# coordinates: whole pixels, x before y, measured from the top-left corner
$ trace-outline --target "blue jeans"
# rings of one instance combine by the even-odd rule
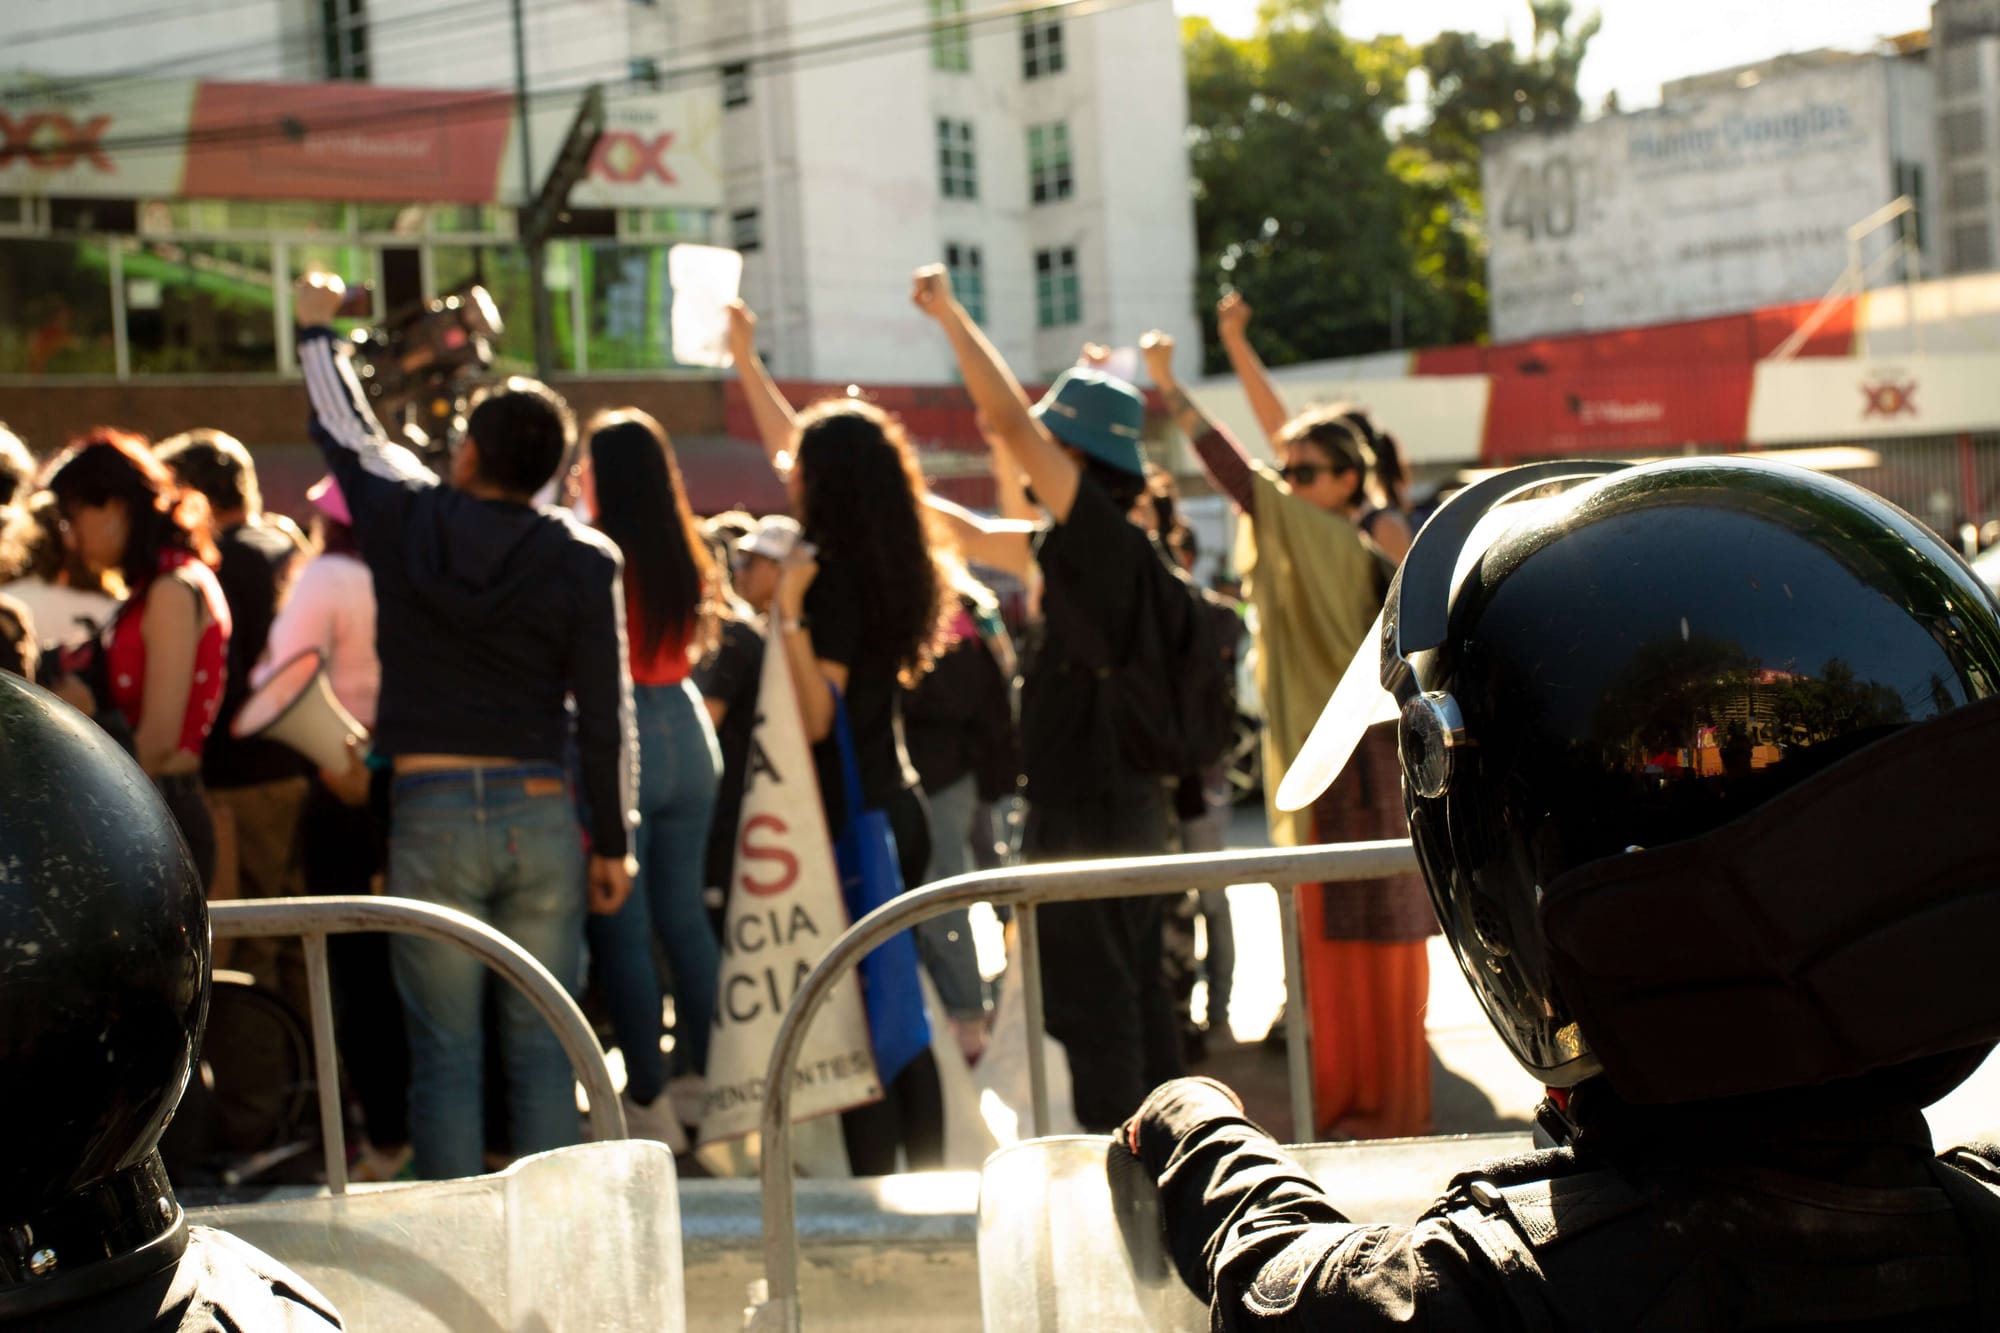
[[[662,1019],[661,984],[654,962],[653,941],[656,934],[671,966],[676,1015],[677,1063],[695,1073],[705,1069],[718,985],[721,950],[702,897],[707,842],[720,779],[721,756],[709,716],[691,684],[634,687],[640,759],[639,813],[634,845],[640,873],[622,909],[613,916],[591,916],[585,927],[599,983],[627,1069],[627,1091],[636,1102],[649,1103],[663,1090],[668,1075],[661,1054]]]
[[[920,955],[947,1012],[955,1019],[978,1019],[986,1013],[986,998],[967,910],[957,909],[917,924],[915,931]],[[984,826],[975,777],[970,772],[928,796],[932,848],[925,878],[926,884],[972,871],[972,843],[975,826]]]
[[[572,993],[580,989],[586,900],[582,839],[563,770],[555,765],[483,767],[406,776],[395,782],[388,873],[388,892],[463,911],[503,932],[542,963]],[[392,970],[404,1007],[411,1061],[410,1130],[417,1175],[431,1180],[477,1175],[483,1171],[482,1018],[487,972],[477,957],[441,942],[397,934],[391,945]],[[520,1156],[574,1144],[579,1138],[572,1066],[553,1031],[513,986],[499,986],[500,1040],[508,1088],[512,1147]]]

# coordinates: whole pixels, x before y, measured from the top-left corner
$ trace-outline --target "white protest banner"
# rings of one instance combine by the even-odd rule
[[[765,655],[738,834],[736,864],[726,914],[717,1008],[707,1068],[708,1093],[699,1135],[703,1146],[757,1129],[768,1062],[783,1015],[806,976],[848,925],[830,838],[785,652],[775,643]],[[851,970],[820,1009],[811,1026],[794,1074],[792,1116],[795,1121],[852,1108],[881,1097],[860,989]]]
[[[721,368],[730,364],[727,348],[728,317],[724,307],[737,298],[743,266],[742,255],[733,249],[680,243],[668,252],[669,281],[673,296],[670,321],[673,360],[681,364]]]

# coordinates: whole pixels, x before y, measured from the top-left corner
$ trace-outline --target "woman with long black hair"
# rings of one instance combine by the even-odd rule
[[[206,884],[214,876],[216,840],[200,777],[201,753],[220,707],[231,619],[213,568],[217,558],[210,531],[209,508],[201,493],[180,487],[141,436],[102,426],[77,439],[49,468],[46,489],[55,496],[66,541],[87,570],[118,575],[128,592],[124,607],[87,650],[66,656],[71,673],[58,685],[58,693],[117,732],[129,726],[130,748],[173,812]]]
[[[902,696],[944,648],[957,601],[937,551],[947,544],[923,503],[926,487],[901,423],[870,403],[851,397],[827,400],[794,415],[754,349],[754,316],[740,304],[732,306],[731,344],[767,451],[786,482],[805,541],[785,563],[773,604],[771,643],[787,654],[807,736],[813,741],[821,794],[831,828],[840,830],[850,814],[835,726],[837,705],[844,703],[850,724],[863,810],[884,812],[893,833],[903,888],[922,885],[931,850],[927,810],[903,737]],[[936,1063],[926,1048],[899,1071],[885,1071],[884,1099],[843,1116],[843,1136],[856,1175],[883,1175],[901,1168],[918,1171],[943,1165],[943,1110]]]
[[[668,1069],[662,1055],[662,990],[651,950],[656,936],[670,961],[675,1009],[675,1062],[678,1074],[694,1083],[705,1070],[720,967],[720,946],[702,899],[706,850],[722,759],[711,720],[689,676],[713,635],[712,609],[719,589],[710,551],[693,516],[669,438],[657,419],[635,408],[598,415],[590,427],[578,478],[584,511],[623,552],[626,622],[640,750],[639,824],[633,841],[640,874],[620,911],[586,921],[590,951],[627,1069],[626,1114],[634,1133],[684,1149],[686,1137],[667,1091]]]

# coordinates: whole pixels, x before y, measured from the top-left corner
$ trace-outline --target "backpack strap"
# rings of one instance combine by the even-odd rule
[[[2000,1328],[2000,1144],[1973,1144],[1948,1150],[1930,1163],[1933,1176],[1953,1206],[1953,1210],[1969,1241],[1968,1255],[1981,1328]]]

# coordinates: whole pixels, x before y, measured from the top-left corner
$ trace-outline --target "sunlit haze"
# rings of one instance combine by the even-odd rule
[[[1930,0],[1763,0],[1752,6],[1737,0],[1599,0],[1604,23],[1583,66],[1581,84],[1586,101],[1595,107],[1613,89],[1626,109],[1658,103],[1661,81],[1752,62],[1787,52],[1818,48],[1867,49],[1881,37],[1929,27]],[[1342,29],[1359,38],[1394,32],[1420,42],[1443,30],[1470,30],[1493,38],[1509,34],[1524,40],[1532,29],[1527,0],[1347,0],[1339,6]],[[1258,0],[1175,0],[1180,13],[1208,15],[1223,30],[1240,36],[1253,28]],[[1590,12],[1590,0],[1578,0],[1578,13]]]

